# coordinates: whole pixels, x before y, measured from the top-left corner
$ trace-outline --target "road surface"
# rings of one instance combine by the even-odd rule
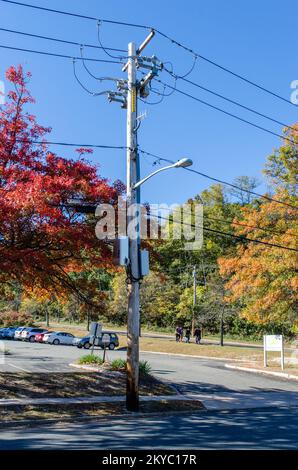
[[[298,409],[269,409],[252,412],[244,410],[233,412],[229,411],[207,412],[192,414],[161,417],[115,419],[64,425],[51,425],[21,429],[16,428],[12,429],[8,428],[1,433],[0,450],[25,449],[57,450],[125,449],[272,449],[297,449]]]
[[[0,449],[43,449],[148,448],[249,449],[297,449],[298,411],[298,383],[227,369],[221,361],[145,353],[141,353],[141,359],[149,361],[155,375],[170,382],[180,393],[196,395],[206,406],[206,411],[189,414],[160,417],[140,418],[133,417],[122,420],[113,418],[69,425],[43,425],[39,427],[0,429]],[[87,352],[71,346],[59,346],[13,342],[6,341],[6,346],[11,352],[0,366],[0,372],[68,372],[73,370],[68,364]],[[109,358],[125,357],[126,351],[108,351]]]

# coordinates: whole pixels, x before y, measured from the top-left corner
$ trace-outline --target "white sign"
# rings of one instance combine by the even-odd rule
[[[106,343],[110,343],[110,335],[108,334],[103,334],[102,338],[102,342],[105,344]]]
[[[265,347],[267,351],[281,351],[283,346],[283,339],[282,335],[265,335],[264,338],[264,347]]]
[[[283,336],[281,335],[264,335],[263,339],[264,341],[264,367],[267,367],[267,352],[270,351],[280,352],[281,356],[281,369],[284,370],[284,351]]]

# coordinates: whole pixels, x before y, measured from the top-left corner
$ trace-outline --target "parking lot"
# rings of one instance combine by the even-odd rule
[[[72,346],[56,345],[37,343],[31,343],[19,341],[14,341],[4,340],[2,342],[6,350],[10,353],[1,357],[0,366],[0,372],[47,372],[51,373],[56,372],[68,372],[75,369],[70,369],[69,364],[75,361],[80,357],[88,353],[88,351]],[[125,351],[107,351],[107,356],[112,359],[125,356]],[[95,349],[96,354],[103,354],[102,349]]]

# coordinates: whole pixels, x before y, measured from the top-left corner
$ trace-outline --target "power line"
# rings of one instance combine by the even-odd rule
[[[143,29],[148,30],[153,30],[162,37],[193,55],[195,59],[199,58],[227,73],[264,92],[276,98],[294,106],[296,106],[291,100],[287,99],[280,95],[249,79],[242,75],[237,73],[202,55],[173,38],[159,30],[146,25],[141,24],[118,21],[78,14],[61,10],[53,9],[11,0],[0,0],[3,2],[20,6],[32,8],[38,10],[74,17],[94,21],[100,21],[103,23],[112,24]]]
[[[99,92],[94,92],[88,89],[82,82],[79,78],[76,71],[75,58],[73,61],[73,73],[75,78],[77,82],[86,92],[94,97],[103,96],[101,95],[106,95],[110,92],[107,90],[106,90]],[[84,61],[83,59],[83,63],[84,65]]]
[[[98,45],[86,44],[73,41],[66,40],[59,38],[57,38],[29,33],[21,31],[8,29],[4,28],[0,28],[0,31],[9,32],[9,33],[21,35],[50,41],[67,44],[70,45],[80,46],[97,49],[101,50],[105,50],[104,49],[116,52],[128,52],[124,50],[116,48],[106,47],[104,48]]]
[[[253,229],[256,230],[260,230],[265,232],[266,233],[276,235],[288,235],[292,237],[297,238],[297,235],[291,232],[286,234],[285,232],[281,232],[274,230],[262,227],[249,225],[239,222],[235,222],[234,220],[230,220],[226,219],[227,220],[206,216],[204,212],[203,218],[208,220],[222,223],[230,225],[235,225]],[[162,208],[163,211],[172,212],[173,210],[169,208]],[[179,209],[178,206],[177,209]]]
[[[264,92],[276,98],[294,106],[296,106],[292,101],[280,95],[249,79],[242,75],[235,72],[200,54],[169,36],[159,30],[155,29],[155,32],[169,41],[174,44],[190,53],[194,56],[205,61],[210,64],[231,75],[245,82],[250,85],[251,85]]]
[[[101,63],[118,64],[122,63],[120,62],[121,61],[90,58],[86,58],[82,59],[81,57],[76,57],[74,56],[55,53],[30,49],[19,48],[5,45],[0,45],[0,48],[19,51],[38,54],[48,56],[71,59],[82,60]]]
[[[204,217],[208,220],[220,222],[226,224],[230,224],[244,227],[249,228],[256,230],[260,230],[265,232],[266,233],[276,235],[289,235],[289,236],[297,238],[297,237],[298,236],[291,232],[286,234],[285,232],[281,232],[274,230],[262,227],[257,226],[253,226],[239,222],[237,222],[229,220],[219,219],[211,217],[204,215]]]
[[[47,145],[52,145],[73,147],[82,148],[87,148],[108,149],[116,149],[125,150],[128,148],[125,146],[105,145],[99,144],[91,144],[71,143],[67,142],[51,141],[45,141],[26,139],[15,139],[16,142],[23,143]]]
[[[100,144],[87,144],[67,142],[51,141],[45,141],[26,139],[16,139],[17,142],[24,143],[28,143],[50,145],[65,146],[83,148],[93,148],[114,149],[127,150],[127,146],[104,145]],[[216,182],[232,187],[240,191],[248,193],[265,199],[269,201],[285,205],[296,210],[298,209],[297,207],[280,200],[274,199],[256,192],[242,188],[241,187],[216,178],[210,176],[200,172],[191,168],[184,168],[184,169],[192,172],[199,175]],[[154,158],[161,161],[172,164],[175,163],[173,160],[167,159],[156,155],[139,148],[139,152],[143,154]]]
[[[245,189],[232,183],[227,182],[223,180],[210,176],[191,168],[187,167],[183,169],[199,175],[203,177],[216,182],[233,188],[243,192],[268,200],[268,201],[278,203],[284,205],[293,209],[298,210],[298,207],[288,203],[270,197],[256,192],[251,190]],[[146,155],[154,158],[159,161],[163,161],[174,165],[175,161],[161,157],[157,155],[139,148],[139,152],[140,152]]]
[[[298,249],[272,243],[263,241],[258,239],[254,239],[243,236],[231,234],[231,233],[209,228],[202,226],[196,226],[193,224],[191,224],[184,222],[174,220],[171,222],[176,223],[180,223],[178,224],[189,226],[193,228],[199,228],[219,235],[226,236],[227,236],[238,239],[242,241],[246,241],[265,245],[276,248],[284,249],[290,251],[298,252]],[[152,215],[151,217],[154,217],[160,219],[169,220],[165,217],[161,216],[156,216]]]
[[[245,105],[239,102],[225,96],[219,93],[205,87],[184,77],[181,77],[168,70],[169,69],[165,68],[163,69],[170,75],[177,80],[179,79],[196,87],[205,91],[226,101],[235,105],[266,119],[285,127],[287,127],[291,129],[296,131],[297,129],[294,128],[283,122],[278,120]]]
[[[227,111],[220,108],[196,97],[186,92],[179,89],[175,86],[174,87],[158,79],[154,79],[158,82],[170,89],[203,104],[222,113],[249,125],[253,127],[280,138],[288,141],[292,143],[291,139],[284,136],[268,129],[258,125]],[[38,54],[41,55],[85,61],[97,62],[102,63],[119,64],[122,62],[119,60],[111,60],[99,59],[84,57],[73,56],[30,49],[19,48],[5,45],[0,45],[0,48]],[[260,113],[236,102],[233,103],[236,104],[270,120],[285,126],[290,127],[283,123]],[[221,95],[217,94],[217,96],[232,102],[233,101]],[[159,104],[162,100],[154,103],[146,102],[148,104]],[[217,93],[207,90],[211,93],[215,94]],[[95,95],[97,94],[90,92],[90,94]],[[203,88],[199,85],[197,84],[198,87]],[[188,80],[181,78],[186,81]]]
[[[224,114],[234,118],[235,119],[246,124],[270,134],[293,143],[291,139],[275,132],[261,126],[241,117],[225,110],[208,102],[198,98],[184,91],[170,85],[160,80],[155,78],[154,80],[160,83],[170,89],[196,101]]]
[[[104,23],[119,25],[123,26],[139,28],[144,29],[152,29],[145,25],[138,24],[119,21],[106,19],[95,17],[79,14],[74,13],[60,10],[48,8],[16,1],[10,0],[0,0],[3,2],[12,4],[20,6],[27,7],[35,9],[49,12],[63,15],[70,16],[83,19],[97,21],[99,20]]]

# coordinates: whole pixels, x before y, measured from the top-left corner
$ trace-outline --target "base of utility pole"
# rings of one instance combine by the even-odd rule
[[[127,346],[127,377],[126,400],[126,406],[127,410],[137,412],[139,409],[139,315],[137,314],[139,301],[139,282],[133,282],[128,285],[128,323]]]
[[[193,269],[193,306],[192,319],[191,332],[192,336],[194,336],[196,316],[196,288],[197,284],[196,275],[196,266],[194,266]]]

